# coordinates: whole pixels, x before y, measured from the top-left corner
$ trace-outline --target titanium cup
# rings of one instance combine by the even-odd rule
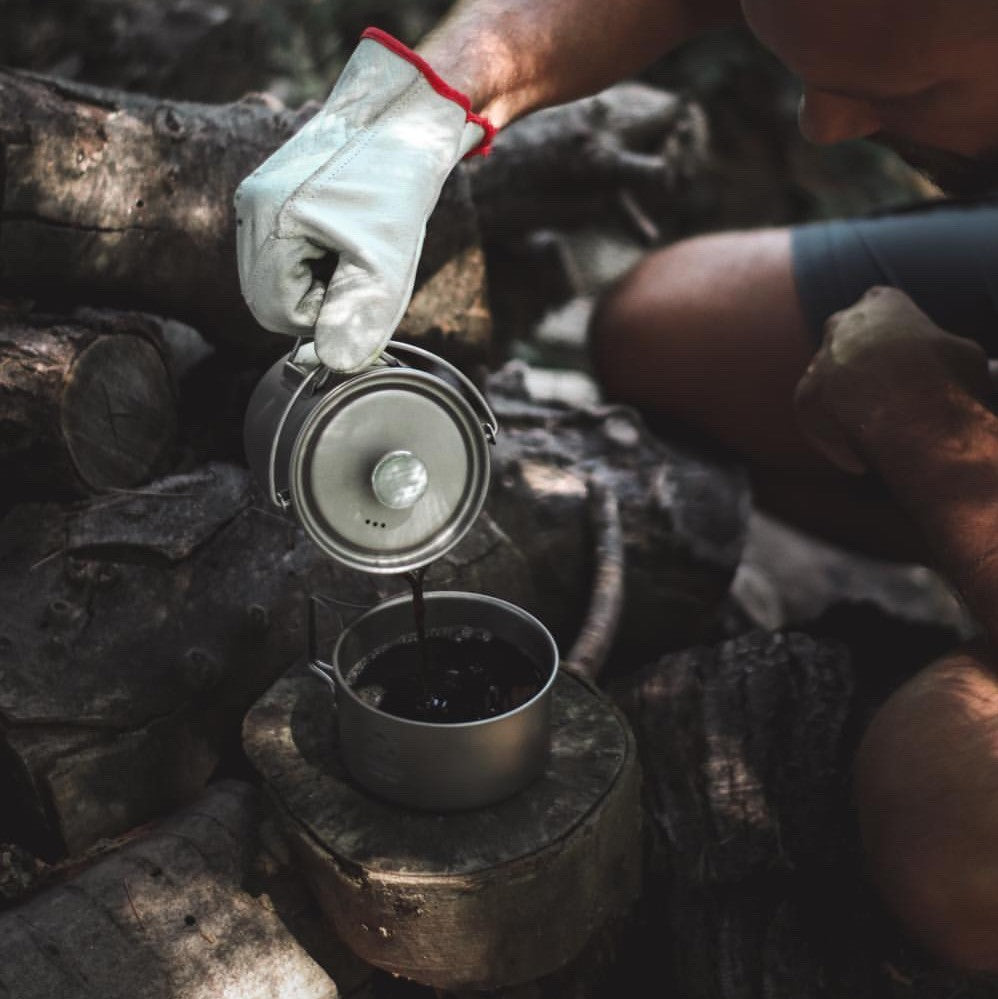
[[[522,789],[543,771],[550,751],[551,691],[559,666],[559,653],[552,635],[536,618],[514,604],[486,595],[453,591],[433,591],[425,594],[426,630],[454,627],[484,629],[515,646],[536,665],[545,678],[539,691],[527,702],[502,715],[464,723],[429,723],[401,718],[382,711],[358,697],[350,687],[351,671],[372,653],[415,631],[411,598],[407,594],[379,603],[349,624],[338,637],[329,663],[322,662],[314,652],[314,618],[310,629],[313,646],[310,667],[330,685],[335,693],[341,755],[349,772],[362,786],[380,797],[411,808],[443,812],[477,808],[498,802]]]

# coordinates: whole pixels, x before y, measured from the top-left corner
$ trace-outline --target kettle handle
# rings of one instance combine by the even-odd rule
[[[269,452],[267,481],[269,496],[272,503],[285,512],[291,505],[290,493],[286,490],[277,489],[277,456],[286,423],[299,398],[313,387],[320,385],[325,375],[324,369],[320,367],[305,369],[296,364],[295,357],[303,341],[298,337],[294,348],[285,361],[284,374],[296,373],[300,378],[300,382],[288,400],[279,418],[271,440]]]
[[[399,363],[388,351],[408,353],[430,362],[444,369],[456,378],[465,390],[471,401],[477,407],[479,416],[484,418],[482,424],[487,440],[492,444],[496,443],[498,428],[498,421],[493,411],[482,393],[466,375],[455,366],[442,358],[423,348],[390,339],[382,356],[395,365]]]

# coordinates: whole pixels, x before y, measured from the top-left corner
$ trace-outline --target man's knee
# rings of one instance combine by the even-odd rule
[[[701,278],[712,257],[711,244],[726,237],[710,235],[683,240],[648,255],[609,287],[598,301],[592,317],[589,339],[595,371],[609,394],[617,398],[626,397],[633,388],[636,361],[642,355],[666,356],[671,348],[687,336],[692,326],[709,322],[712,303],[702,292]]]
[[[741,377],[754,356],[793,355],[793,365],[805,364],[813,348],[811,334],[805,332],[793,281],[789,230],[773,229],[707,234],[683,240],[648,255],[607,290],[597,304],[589,330],[593,367],[609,396],[639,405],[654,405],[658,396],[680,401],[689,389],[701,391],[700,383]]]
[[[876,714],[863,739],[856,763],[856,799],[862,836],[871,872],[889,908],[927,948],[960,968],[998,972],[998,674],[977,649],[957,652],[930,666],[894,693]]]

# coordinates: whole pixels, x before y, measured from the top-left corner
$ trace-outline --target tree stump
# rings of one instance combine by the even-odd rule
[[[640,775],[633,738],[623,716],[592,685],[563,670],[553,686],[552,754],[546,771],[526,789],[493,807],[445,814],[411,811],[380,801],[359,787],[345,772],[337,747],[333,702],[321,682],[298,666],[276,683],[248,714],[243,726],[244,748],[261,777],[320,905],[347,946],[372,965],[438,989],[491,989],[521,984],[550,973],[571,961],[610,920],[625,915],[639,894],[641,874]]]

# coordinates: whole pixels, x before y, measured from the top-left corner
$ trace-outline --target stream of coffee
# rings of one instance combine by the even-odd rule
[[[420,656],[421,678],[424,700],[429,700],[429,671],[428,644],[426,639],[425,618],[424,583],[426,573],[428,566],[425,565],[405,574],[411,587],[413,600],[413,608],[417,639]]]
[[[480,628],[458,627],[426,630],[424,588],[425,567],[405,574],[412,589],[415,633],[374,651],[353,668],[347,680],[358,695],[389,714],[420,721],[456,723],[483,719],[508,712],[533,697],[546,679],[534,661],[509,642]]]

